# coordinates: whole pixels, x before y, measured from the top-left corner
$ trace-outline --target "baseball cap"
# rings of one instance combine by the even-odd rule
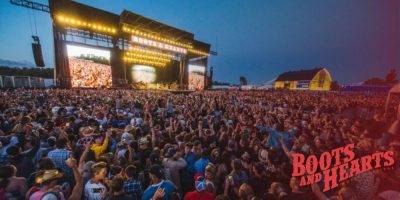
[[[157,164],[153,165],[152,165],[149,170],[149,173],[155,176],[160,179],[163,179],[164,178],[164,174],[163,170],[161,166]]]
[[[159,154],[153,153],[151,154],[150,154],[149,158],[151,163],[154,164],[160,164],[161,162],[160,163],[160,159],[158,155]]]
[[[132,134],[131,134],[128,132],[124,132],[121,136],[121,140],[123,140],[130,141],[134,139]]]
[[[176,148],[172,147],[168,148],[168,149],[165,156],[169,158],[173,156],[174,156],[177,151]]]
[[[206,190],[206,179],[202,176],[198,176],[195,181],[195,187],[198,192],[201,192]]]

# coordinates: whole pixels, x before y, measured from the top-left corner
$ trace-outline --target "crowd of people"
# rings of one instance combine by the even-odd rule
[[[0,199],[25,199],[29,200],[52,199],[81,199],[94,200],[117,199],[137,199],[150,200],[185,199],[253,200],[262,199],[270,200],[314,199],[319,200],[334,199],[345,200],[400,199],[400,140],[400,116],[399,99],[393,99],[385,113],[385,95],[366,95],[355,93],[297,91],[207,91],[184,94],[172,94],[160,91],[110,90],[75,90],[57,89],[35,90],[16,89],[0,91]],[[323,193],[323,182],[306,186],[300,186],[298,177],[292,177],[292,153],[314,154],[318,156],[327,151],[354,142],[356,156],[367,155],[377,151],[394,151],[395,166],[385,170],[373,171],[357,175],[347,182],[332,190]]]
[[[139,82],[135,82],[131,84],[133,89],[148,90],[176,90],[180,87],[179,86],[176,82],[170,83],[149,83]]]
[[[86,87],[90,88],[105,87],[109,88],[112,86],[111,71],[111,66],[103,64],[93,62],[93,61],[79,59],[71,57],[68,59],[71,78],[72,87]]]

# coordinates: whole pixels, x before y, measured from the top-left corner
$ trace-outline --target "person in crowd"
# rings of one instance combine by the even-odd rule
[[[292,177],[290,180],[290,184],[291,192],[290,192],[282,199],[287,200],[305,200],[310,199],[313,195],[314,194],[310,194],[304,191],[303,190],[299,183],[299,178],[295,177]]]
[[[40,160],[41,158],[46,157],[49,152],[55,149],[56,140],[57,139],[53,136],[46,138],[46,141],[40,148],[36,154],[36,156],[34,162],[36,162]]]
[[[206,190],[211,193],[216,194],[217,192],[216,172],[216,168],[214,164],[213,163],[209,163],[206,168],[205,170],[206,186]]]
[[[169,170],[171,180],[178,189],[178,191],[182,191],[180,172],[180,170],[181,170],[186,167],[187,163],[181,156],[181,152],[174,147],[171,147],[167,150],[166,157],[163,162],[163,166],[167,169]]]
[[[187,164],[185,169],[182,170],[181,175],[181,179],[182,189],[184,193],[191,191],[194,189],[194,185],[193,181],[191,181],[195,174],[195,164],[196,160],[195,155],[192,150],[193,146],[194,145],[190,142],[186,142],[188,143],[185,143],[184,152],[184,156],[183,156]]]
[[[61,137],[57,140],[56,145],[56,149],[48,153],[48,158],[54,163],[55,167],[56,167],[62,170],[67,179],[72,177],[72,172],[70,168],[66,165],[65,161],[70,158],[71,153],[72,152],[67,149],[68,143],[68,139],[64,137]]]
[[[113,193],[106,198],[104,199],[108,200],[131,200],[132,198],[123,191],[124,183],[124,179],[121,177],[114,177],[112,181],[111,182],[111,193]]]
[[[68,186],[69,184],[64,182],[61,186],[60,182],[63,177],[63,173],[56,169],[47,170],[43,170],[38,172],[35,178],[35,183],[40,187],[32,187],[27,193],[26,198],[30,200],[41,200],[41,199],[45,200],[49,199],[56,200],[63,200],[68,199],[66,200],[80,199],[82,194],[83,188],[83,181],[81,176],[78,170],[77,162],[72,156],[67,160],[65,161],[66,165],[71,168],[75,181],[75,185],[71,191]]]
[[[0,197],[3,196],[2,198],[7,199],[24,199],[27,191],[27,183],[25,178],[21,177],[16,177],[17,171],[16,167],[12,165],[5,165],[7,166],[2,166],[0,169],[0,179],[3,185],[2,188],[2,192],[0,192]]]
[[[152,165],[149,170],[151,182],[152,183],[144,192],[142,198],[142,200],[158,199],[167,200],[175,193],[177,192],[177,189],[175,185],[170,181],[165,179],[164,171],[160,165]]]
[[[209,162],[210,162],[209,157],[209,151],[208,149],[204,149],[201,153],[201,158],[195,162],[195,167],[196,173],[199,173],[203,175],[205,174],[205,170]]]
[[[284,198],[286,195],[285,189],[281,182],[273,182],[268,189],[267,193],[265,195],[264,193],[264,198],[267,199],[279,200]]]
[[[232,170],[230,174],[228,176],[225,182],[225,187],[224,194],[230,197],[231,198],[238,197],[238,190],[241,185],[248,182],[248,176],[244,170],[240,159],[234,159],[231,164]]]
[[[138,175],[136,166],[132,165],[130,165],[126,167],[125,172],[126,179],[123,184],[123,190],[124,194],[128,195],[132,198],[135,199],[140,199],[141,196],[143,191],[142,192],[142,187],[140,182],[138,179]]]
[[[269,187],[270,183],[271,184],[269,179],[268,178],[267,174],[266,169],[263,163],[259,162],[252,166],[252,172],[249,178],[249,184],[253,190],[256,196],[260,197],[264,194],[265,190],[265,187]]]
[[[215,199],[215,195],[212,193],[207,191],[206,189],[207,187],[205,178],[201,176],[198,176],[195,181],[195,190],[191,192],[189,192],[184,196],[184,200],[213,200]]]
[[[108,193],[108,190],[106,186],[107,182],[106,178],[107,172],[107,164],[103,162],[101,162],[94,164],[91,168],[91,178],[86,184],[84,188],[84,192],[85,198],[87,200],[101,200],[105,199]]]
[[[239,188],[238,195],[241,200],[257,200],[260,199],[256,197],[253,190],[250,185],[246,184],[248,183],[243,183]]]
[[[95,141],[94,144],[92,144],[90,149],[94,152],[96,160],[99,159],[100,155],[104,153],[108,146],[110,137],[111,136],[111,132],[110,131],[106,133],[106,135],[105,140],[101,134],[96,135],[95,139],[93,140]]]
[[[9,146],[6,150],[6,157],[4,161],[4,164],[10,164],[14,166],[18,169],[16,176],[21,177],[28,178],[30,174],[34,172],[34,165],[33,160],[34,156],[38,150],[40,145],[39,141],[39,137],[37,133],[34,133],[33,136],[29,136],[28,141],[24,136],[20,135],[18,136],[19,138],[15,144],[16,145]],[[25,141],[25,146],[23,142],[18,142],[20,141]]]

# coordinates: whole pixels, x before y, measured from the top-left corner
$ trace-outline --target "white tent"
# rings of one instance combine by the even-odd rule
[[[258,89],[272,89],[274,86],[275,82],[277,78],[276,76],[275,78],[269,81],[268,81],[264,84],[258,87]]]
[[[385,110],[387,111],[388,108],[391,95],[396,94],[400,94],[400,83],[399,83],[395,85],[389,90],[389,91],[386,102]]]

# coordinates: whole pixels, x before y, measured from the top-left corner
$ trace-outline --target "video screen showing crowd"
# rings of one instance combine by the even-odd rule
[[[204,66],[190,65],[188,67],[189,74],[188,77],[189,81],[188,79],[189,90],[204,90],[205,82],[205,68]]]
[[[103,87],[110,88],[112,85],[112,81],[110,61],[110,52],[106,50],[102,50],[81,46],[71,45],[67,45],[68,59],[69,67],[71,78],[71,84],[73,88],[98,88]]]

